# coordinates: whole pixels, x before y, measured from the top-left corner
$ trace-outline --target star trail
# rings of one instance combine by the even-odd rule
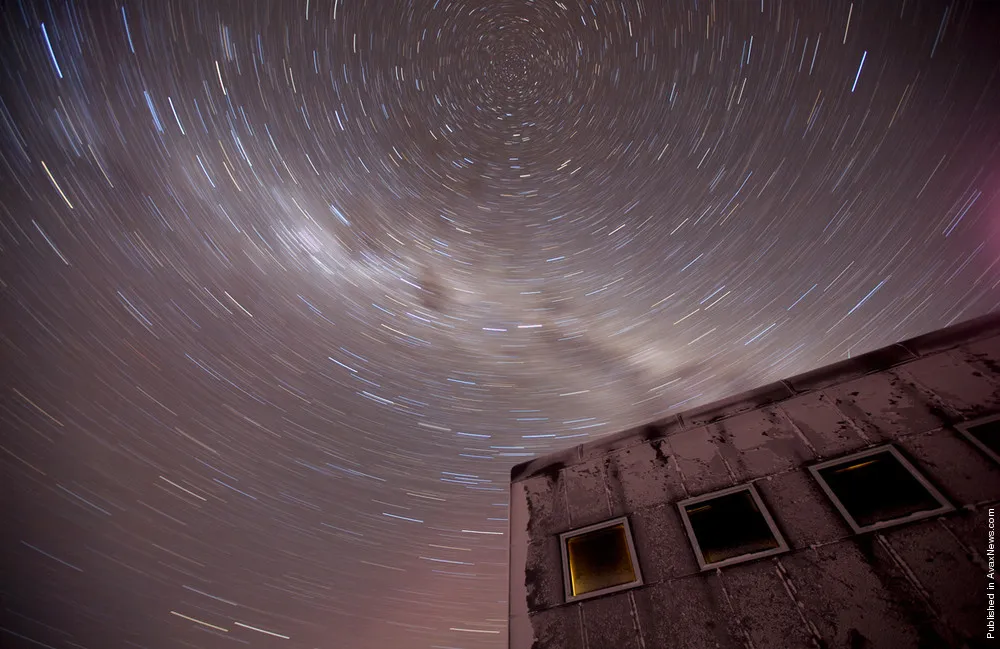
[[[0,42],[0,233],[4,371],[0,404],[3,513],[2,645],[16,647],[302,647],[497,649],[506,646],[508,470],[519,462],[997,309],[1000,298],[1000,11],[995,3],[884,0],[875,2],[576,0],[336,0],[85,2],[6,2]]]

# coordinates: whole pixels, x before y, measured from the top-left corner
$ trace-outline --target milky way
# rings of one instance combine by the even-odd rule
[[[506,645],[507,475],[517,462],[994,310],[1000,281],[1000,10],[989,2],[665,2],[316,0],[32,3],[6,3],[0,45],[2,336],[3,645],[7,646],[108,647],[498,648]]]

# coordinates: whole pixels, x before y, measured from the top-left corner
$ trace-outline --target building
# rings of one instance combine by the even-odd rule
[[[988,586],[993,568],[991,507],[1000,509],[1000,316],[993,315],[932,333],[763,387],[638,428],[518,465],[511,472],[509,649],[610,649],[843,647],[847,648],[1000,646],[986,635],[997,602]]]

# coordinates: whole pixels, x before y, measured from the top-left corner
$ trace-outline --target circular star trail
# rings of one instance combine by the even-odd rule
[[[4,574],[2,624],[4,646],[95,647],[503,647],[506,641],[508,471],[515,463],[993,310],[999,297],[998,188],[1000,181],[1000,12],[989,3],[923,2],[494,1],[35,2],[7,5],[0,48],[0,244],[2,252]]]

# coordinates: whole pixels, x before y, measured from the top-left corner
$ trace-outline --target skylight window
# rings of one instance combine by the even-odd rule
[[[569,532],[560,535],[566,601],[570,602],[620,591],[641,585],[642,579],[630,527],[627,518],[622,517]]]
[[[811,473],[854,531],[860,533],[897,525],[938,515],[954,509],[944,497],[892,446],[883,446],[808,467]]]
[[[751,484],[726,489],[679,502],[678,506],[701,570],[708,570],[769,556],[787,551],[788,547],[773,519],[761,500],[756,488]]]

